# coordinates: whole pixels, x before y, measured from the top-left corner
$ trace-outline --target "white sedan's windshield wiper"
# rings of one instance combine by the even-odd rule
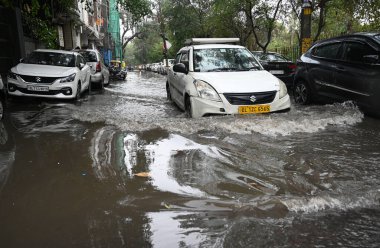
[[[213,69],[207,70],[207,72],[214,72],[229,71],[240,71],[236,68],[215,68]]]
[[[241,69],[241,71],[247,71],[258,70],[262,69],[258,66],[254,66],[250,67]]]

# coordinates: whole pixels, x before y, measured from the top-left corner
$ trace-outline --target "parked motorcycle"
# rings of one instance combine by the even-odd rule
[[[109,71],[110,73],[110,79],[114,81],[121,80],[125,80],[127,75],[127,73],[126,69],[122,66],[124,64],[119,60],[111,60],[110,63]]]
[[[121,80],[125,80],[127,75],[127,72],[121,68],[119,67],[111,67],[109,68],[110,76],[110,80],[116,81]]]

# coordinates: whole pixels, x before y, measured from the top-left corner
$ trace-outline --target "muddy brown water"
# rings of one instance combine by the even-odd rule
[[[132,72],[125,82],[114,82],[102,92],[95,92],[85,95],[79,103],[33,99],[10,100],[7,116],[0,124],[0,247],[378,247],[380,243],[380,120],[365,117],[352,103],[295,107],[288,113],[252,116],[229,116],[189,119],[174,105],[166,100],[165,78],[157,74]]]

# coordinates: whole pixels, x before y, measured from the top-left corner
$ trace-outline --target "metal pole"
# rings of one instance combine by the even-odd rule
[[[301,20],[301,54],[305,53],[310,47],[312,42],[311,35],[311,17],[312,11],[311,4],[309,0],[304,0],[303,3],[302,7]]]

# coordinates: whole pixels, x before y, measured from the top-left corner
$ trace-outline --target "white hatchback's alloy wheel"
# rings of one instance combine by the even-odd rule
[[[76,95],[75,100],[79,100],[81,95],[81,84],[82,83],[78,82]]]

